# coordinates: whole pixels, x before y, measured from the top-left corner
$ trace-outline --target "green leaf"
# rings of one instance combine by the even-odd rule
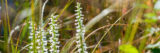
[[[160,51],[160,49],[158,48],[155,48],[151,49],[151,52],[154,53],[159,53]]]
[[[61,52],[59,53],[65,53],[69,52],[69,50],[73,45],[76,40],[76,37],[71,38],[66,44],[65,44],[61,50]]]
[[[149,7],[149,6],[145,4],[137,3],[136,5],[141,8],[147,9],[152,7]]]
[[[119,50],[124,53],[139,53],[137,49],[133,46],[129,44],[126,44],[119,46]]]
[[[157,19],[145,19],[144,22],[150,23],[154,23],[157,22]]]
[[[156,16],[156,14],[154,13],[146,13],[144,16],[147,18],[152,18]]]
[[[155,13],[147,13],[144,15],[146,19],[145,18],[144,22],[149,23],[153,23],[157,22],[158,18],[157,20],[156,15]]]

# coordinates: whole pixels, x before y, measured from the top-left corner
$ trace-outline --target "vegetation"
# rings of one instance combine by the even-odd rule
[[[1,0],[0,3],[0,53],[159,53],[160,51],[160,0]]]

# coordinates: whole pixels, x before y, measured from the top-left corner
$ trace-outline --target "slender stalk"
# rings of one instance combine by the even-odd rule
[[[34,11],[35,11],[34,0],[31,0],[31,7],[32,19],[32,23],[31,21],[32,25],[33,29],[32,27],[33,31],[33,49],[34,53],[38,52],[36,50],[36,42],[35,39],[36,41],[35,32],[35,26],[34,28],[35,21],[34,23],[35,19],[35,18],[34,14],[35,16]]]
[[[7,21],[8,25],[8,29],[10,33],[10,21],[8,13],[8,4],[7,0],[5,0],[6,14],[7,19],[8,23]]]

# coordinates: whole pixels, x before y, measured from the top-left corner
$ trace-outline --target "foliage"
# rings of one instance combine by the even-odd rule
[[[160,5],[160,0],[1,0],[0,3],[0,53],[148,53],[146,52],[158,53],[160,50],[159,51],[160,33],[160,8],[159,3]]]
[[[120,45],[119,48],[120,51],[122,51],[122,53],[139,53],[137,49],[133,46],[129,44],[123,44],[125,45]]]

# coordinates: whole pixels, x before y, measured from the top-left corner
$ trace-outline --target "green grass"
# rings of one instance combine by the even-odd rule
[[[77,50],[81,51],[78,53],[86,53],[85,50],[89,53],[110,53],[108,52],[115,53],[145,53],[149,51],[155,53],[160,50],[159,46],[157,45],[160,41],[159,34],[160,36],[160,21],[159,16],[160,11],[154,7],[159,8],[154,4],[158,4],[159,0],[129,0],[119,1],[117,0],[113,2],[113,0],[59,0],[47,0],[49,1],[45,0],[44,1],[40,0],[12,0],[14,1],[6,0],[1,0],[1,16],[0,20],[3,22],[0,22],[0,52],[5,53],[29,53],[33,50],[33,53],[37,53],[41,51],[40,53],[46,53],[43,51],[47,51],[51,50],[51,47],[52,43],[47,42],[45,46],[45,40],[49,40],[49,39],[51,35],[48,31],[51,27],[49,19],[50,17],[51,19],[51,15],[58,15],[55,20],[57,20],[56,25],[57,23],[59,29],[58,30],[59,35],[60,36],[53,39],[54,43],[57,38],[60,42],[60,44],[55,44],[61,47],[59,48],[54,45],[54,50],[60,50],[60,52],[58,53],[73,53],[79,51]],[[32,32],[33,34],[33,38],[29,40],[30,33]],[[81,6],[80,6],[76,9],[77,3],[77,2],[81,3]],[[19,28],[15,30],[16,26],[19,26]],[[80,42],[76,44],[77,40],[81,41]],[[32,21],[32,25],[28,22]],[[28,28],[32,26],[32,30]],[[76,47],[79,43],[80,47]],[[40,50],[36,48],[40,46]],[[34,47],[30,50],[29,47]],[[76,22],[79,25],[75,25]],[[46,38],[42,37],[46,35]],[[82,8],[81,10],[77,10],[78,9],[79,9]],[[28,10],[23,10],[25,9],[30,9]],[[37,41],[40,39],[39,43]],[[84,48],[87,46],[87,49]],[[84,16],[80,15],[84,14]],[[85,30],[85,32],[82,31]],[[13,34],[10,33],[13,32]],[[30,44],[33,43],[33,45]],[[36,32],[41,32],[39,33]],[[75,37],[80,37],[78,38]],[[40,45],[38,44],[41,43]],[[44,49],[49,49],[47,50]]]

